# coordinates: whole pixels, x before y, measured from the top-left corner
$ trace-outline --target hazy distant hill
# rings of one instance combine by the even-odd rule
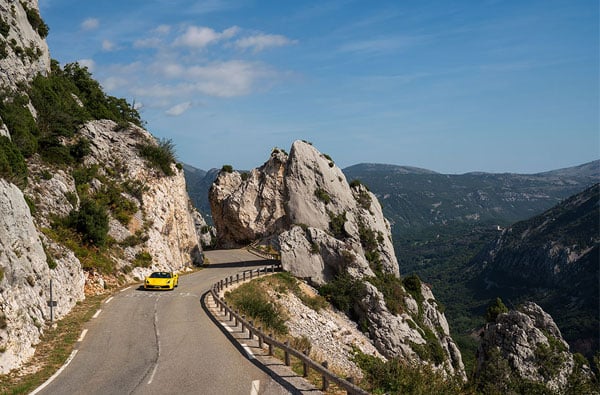
[[[509,303],[514,304],[527,300],[535,301],[551,314],[561,329],[566,340],[579,351],[589,355],[598,348],[599,309],[600,215],[600,187],[596,185],[568,199],[539,215],[527,220],[519,222],[509,227],[473,259],[467,277],[476,274],[468,286],[480,300],[499,296]]]
[[[487,173],[470,173],[459,175],[441,174],[426,170],[412,167],[374,164],[361,164],[345,168],[344,172],[349,180],[358,179],[370,188],[378,197],[383,206],[384,212],[393,225],[395,233],[406,231],[414,232],[430,226],[457,224],[496,224],[504,226],[539,213],[600,180],[600,161],[594,161],[580,166],[530,175],[506,173],[499,174]]]
[[[214,168],[208,171],[198,169],[190,165],[184,164],[184,172],[188,193],[193,204],[201,213],[207,222],[207,223],[212,224],[212,219],[209,201],[208,200],[208,192],[213,182],[218,174],[219,170]]]

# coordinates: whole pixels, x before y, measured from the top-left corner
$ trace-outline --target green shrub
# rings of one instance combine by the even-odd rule
[[[391,359],[385,362],[378,358],[355,350],[355,355],[354,360],[365,374],[364,381],[362,386],[371,393],[378,394],[436,394],[443,395],[445,394],[452,395],[464,392],[463,384],[457,379],[448,379],[440,372],[433,371],[431,367],[427,366],[414,365],[398,358]]]
[[[502,298],[497,297],[493,302],[491,302],[487,309],[485,318],[487,322],[495,322],[499,314],[508,312],[508,308],[504,304],[501,299]]]
[[[423,303],[424,299],[421,290],[421,280],[416,274],[412,274],[403,278],[402,282],[407,292],[409,292],[418,303],[419,305]]]
[[[376,287],[383,295],[386,306],[392,314],[400,314],[405,311],[404,302],[404,292],[402,288],[402,281],[394,275],[390,273],[379,272],[376,277],[369,278],[368,281]]]
[[[171,165],[176,162],[175,151],[175,146],[171,139],[159,139],[158,145],[148,144],[140,144],[138,148],[140,155],[144,158],[153,166],[161,170],[167,176],[171,176],[175,174]]]
[[[49,32],[49,28],[47,24],[43,20],[36,9],[29,8],[25,2],[21,2],[22,7],[25,9],[28,21],[34,30],[37,31],[41,38],[46,38]]]
[[[336,215],[335,213],[329,212],[330,221],[329,226],[331,232],[332,232],[333,236],[339,239],[342,239],[348,236],[344,229],[344,225],[347,220],[346,216],[346,212],[341,213]]]
[[[10,95],[4,94],[0,96],[0,116],[9,130],[12,141],[24,157],[29,157],[37,152],[38,147],[37,138],[39,134],[39,130],[35,121],[30,111],[26,106],[30,99],[25,95]]]
[[[276,305],[269,301],[266,291],[262,288],[258,282],[251,282],[242,285],[231,292],[226,292],[225,299],[238,309],[244,314],[255,320],[259,320],[266,328],[272,330],[278,334],[286,334],[288,330],[285,324],[285,318],[282,312]]]
[[[362,281],[352,278],[348,273],[340,273],[333,280],[324,285],[319,288],[319,294],[322,296],[334,306],[341,311],[345,313],[350,317],[354,319],[358,319],[358,313],[355,308],[366,294],[366,286]]]
[[[151,266],[152,264],[152,259],[153,261],[151,254],[146,251],[141,251],[136,254],[134,262],[133,261],[134,266],[139,267],[147,268]]]
[[[0,329],[6,329],[7,327],[7,321],[6,316],[4,312],[0,311]],[[3,268],[0,267],[0,281],[2,280],[3,274]]]
[[[328,204],[331,202],[331,198],[327,192],[323,189],[319,188],[317,188],[314,193],[315,196],[321,201],[326,204]]]
[[[411,343],[411,347],[417,354],[421,359],[433,362],[434,364],[439,365],[443,363],[446,359],[446,355],[439,341],[431,329],[424,325],[419,329],[421,329],[424,339],[426,342],[425,344],[421,344]]]
[[[0,177],[8,180],[21,187],[27,186],[27,176],[28,172],[27,165],[23,156],[19,150],[9,138],[4,136],[0,136]]]
[[[70,212],[69,221],[72,228],[76,230],[81,235],[84,242],[97,246],[104,246],[107,240],[109,227],[109,223],[108,216],[104,208],[93,201],[89,199],[85,199],[81,202],[79,210]]]
[[[70,154],[77,162],[81,162],[83,158],[91,153],[90,141],[87,139],[82,137],[77,140],[77,142],[69,148]]]
[[[7,23],[4,19],[0,17],[0,33],[2,36],[6,38],[7,37],[10,30],[10,24]]]
[[[231,173],[233,172],[233,166],[229,165],[225,164],[227,165],[223,165],[221,170],[222,172]]]

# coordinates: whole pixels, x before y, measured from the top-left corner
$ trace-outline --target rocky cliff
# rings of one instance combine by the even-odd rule
[[[486,383],[480,388],[485,393],[493,393],[497,391],[501,393],[555,393],[599,393],[591,387],[593,376],[583,357],[575,358],[569,351],[569,346],[563,339],[560,331],[550,316],[534,303],[527,302],[515,310],[499,314],[494,322],[487,324],[481,335],[476,374],[481,383]]]
[[[0,138],[0,375],[18,367],[32,356],[36,345],[50,322],[50,280],[54,299],[53,320],[62,319],[86,294],[104,292],[111,287],[139,280],[153,270],[183,270],[202,261],[200,237],[195,225],[204,223],[193,210],[186,191],[184,173],[174,162],[173,146],[157,140],[140,126],[139,114],[122,99],[106,96],[88,72],[76,65],[64,70],[54,63],[50,72],[48,50],[44,40],[48,28],[40,17],[37,1],[0,1],[0,83],[3,94],[0,111],[3,115],[3,134]],[[103,113],[112,119],[101,119]]]
[[[12,1],[5,0],[0,2],[0,84],[3,88],[16,89],[17,83],[30,80],[37,74],[47,74],[50,69],[50,55],[45,38],[48,33],[48,26],[44,23],[39,14],[38,0]]]
[[[598,294],[600,241],[600,205],[600,186],[597,184],[569,198],[547,211],[528,220],[519,222],[508,228],[472,261],[470,270],[480,273],[474,283],[487,286],[485,290],[477,290],[481,295],[491,297],[498,296],[517,303],[524,300],[532,300],[539,304],[554,317],[574,350],[591,357],[598,349],[598,331],[600,311],[600,303]]]
[[[295,141],[289,153],[275,148],[268,161],[262,166],[244,175],[226,168],[219,174],[209,193],[210,202],[219,242],[223,246],[240,246],[259,239],[280,253],[283,269],[331,292],[331,299],[336,300],[336,295],[349,291],[347,297],[352,301],[346,312],[354,318],[370,336],[374,345],[388,358],[396,357],[430,364],[450,374],[464,377],[464,369],[459,351],[450,336],[447,322],[429,288],[416,279],[410,283],[410,289],[406,289],[400,281],[398,264],[392,243],[389,223],[384,217],[376,197],[363,185],[356,182],[348,183],[344,175],[329,156],[321,153],[308,142]]]

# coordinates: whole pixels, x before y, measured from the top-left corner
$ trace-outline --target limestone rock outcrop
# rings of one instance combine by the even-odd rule
[[[38,21],[33,18],[34,27],[29,20],[33,14],[39,15],[38,0],[12,1],[5,0],[0,2],[0,18],[7,31],[0,36],[0,41],[5,43],[4,48],[6,55],[0,57],[0,85],[6,89],[15,89],[18,82],[28,81],[38,74],[46,75],[50,69],[50,56],[47,44],[45,40],[45,33],[42,26],[38,25]],[[31,16],[28,18],[28,11]]]
[[[320,152],[309,143],[295,140],[288,155],[284,150],[274,149],[269,159],[263,166],[244,175],[234,171],[221,171],[210,191],[209,196],[219,244],[225,247],[244,245],[259,239],[279,252],[283,269],[318,286],[329,283],[341,276],[347,276],[364,284],[364,292],[359,303],[353,306],[354,313],[367,329],[373,343],[385,357],[396,357],[428,364],[451,375],[466,377],[460,353],[450,336],[447,322],[428,287],[419,283],[415,297],[400,286],[399,268],[392,242],[390,224],[384,217],[377,197],[357,181],[349,183],[330,157]],[[399,302],[403,307],[392,312],[386,302],[386,294],[375,285],[393,278],[403,296]]]
[[[154,270],[183,270],[202,261],[201,237],[195,226],[204,220],[193,213],[182,170],[172,162],[170,172],[142,157],[141,147],[161,148],[155,138],[145,130],[131,123],[106,120],[91,120],[77,126],[73,137],[54,136],[57,149],[72,153],[67,148],[82,142],[86,153],[58,164],[44,157],[43,146],[25,157],[28,177],[16,186],[0,177],[0,375],[18,367],[32,355],[41,335],[50,323],[50,279],[53,285],[53,319],[62,319],[86,294],[106,292],[106,288],[140,280]],[[7,1],[0,0],[0,88],[4,91],[23,95],[21,83],[28,83],[38,75],[47,75],[50,70],[50,58],[45,38],[49,28],[40,17],[37,0]],[[72,219],[79,215],[84,201],[96,206],[96,211],[83,213],[88,221],[92,216],[96,226],[102,228],[105,245],[90,245]],[[11,128],[1,122],[0,135],[11,137]],[[30,101],[25,105],[35,119],[38,114]],[[85,105],[78,97],[74,97],[79,106]]]
[[[560,393],[572,391],[568,386],[573,384],[573,374],[580,374],[579,380],[591,377],[591,372],[588,366],[577,366],[576,362],[552,317],[536,304],[531,302],[527,302],[515,310],[499,314],[495,321],[487,324],[481,335],[481,341],[477,355],[477,376],[489,381],[491,376],[497,385],[504,386],[500,390],[510,392],[511,380],[517,379],[543,386],[549,391]],[[577,368],[580,372],[573,371]]]
[[[63,316],[83,297],[84,276],[78,261],[71,252],[38,235],[30,210],[21,191],[13,185],[0,178],[0,347],[3,351],[0,355],[0,373],[5,373],[31,357],[34,351],[33,345],[37,343],[50,317],[50,311],[46,304],[50,297],[50,281],[53,281],[53,299],[58,303],[53,310],[54,320]],[[44,249],[56,249],[57,257],[50,264]]]

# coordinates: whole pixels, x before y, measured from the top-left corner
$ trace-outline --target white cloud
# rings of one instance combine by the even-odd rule
[[[190,26],[186,29],[185,33],[176,38],[174,44],[178,46],[184,46],[196,48],[203,48],[220,40],[228,39],[236,35],[239,29],[236,25],[227,29],[220,33],[211,28],[205,27]]]
[[[141,39],[135,40],[133,44],[134,48],[159,48],[163,45],[163,41],[161,39],[157,38],[147,38],[145,39]]]
[[[170,33],[171,27],[168,25],[163,24],[161,25],[160,25],[156,28],[153,31],[153,32],[161,35],[165,35],[169,33]]]
[[[252,36],[241,38],[236,41],[235,44],[238,48],[245,49],[253,49],[254,52],[258,52],[271,47],[278,47],[293,44],[297,42],[296,40],[291,40],[286,37],[281,35],[265,34],[258,34]]]
[[[188,101],[176,105],[168,109],[165,113],[170,116],[178,116],[182,114],[187,111],[191,107],[192,103]]]
[[[225,62],[214,63],[206,66],[194,66],[186,71],[189,76],[195,90],[202,93],[212,96],[223,97],[231,97],[242,96],[250,93],[257,80],[267,75],[267,71],[263,65],[255,63],[234,60]]]
[[[77,61],[78,64],[83,67],[87,67],[90,72],[93,72],[95,67],[95,63],[93,59],[81,59]]]
[[[116,47],[114,43],[108,40],[103,40],[102,43],[102,49],[105,51],[111,51],[115,49]]]
[[[82,29],[87,31],[97,29],[99,26],[99,20],[96,18],[87,18],[81,23],[81,27]]]

